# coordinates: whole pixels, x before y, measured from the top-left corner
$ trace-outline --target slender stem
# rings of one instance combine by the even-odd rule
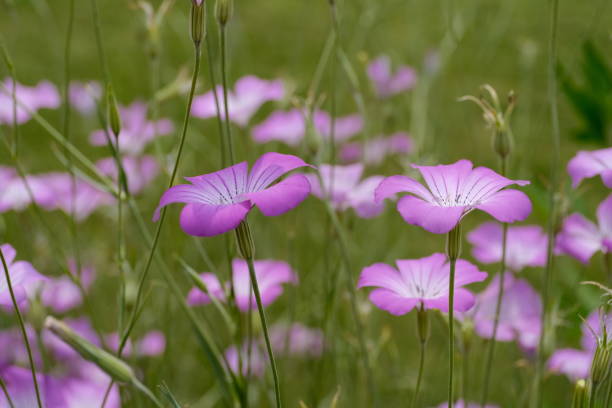
[[[227,164],[225,141],[224,131],[219,99],[213,63],[211,46],[211,42],[208,34],[206,34],[205,39],[206,51],[208,63],[209,78],[214,98],[216,110],[216,119],[218,128],[221,154],[221,167],[225,168]],[[208,29],[209,25],[208,23],[205,28]]]
[[[157,398],[149,388],[136,379],[133,380],[133,385],[145,395],[154,403],[156,407],[163,408],[164,408],[164,406]]]
[[[11,398],[7,388],[5,382],[1,377],[0,380],[0,387],[2,390],[8,403],[10,408],[15,408],[14,404]]]
[[[270,361],[274,382],[276,405],[278,408],[282,407],[279,378],[269,335],[267,321],[262,302],[252,257],[246,259],[249,271],[250,279],[252,283],[261,323],[267,351]]]
[[[560,136],[557,91],[557,73],[556,69],[557,55],[557,32],[559,8],[559,0],[551,0],[550,21],[549,55],[548,64],[548,94],[551,110],[552,141],[551,178],[549,196],[549,208],[547,232],[547,259],[545,269],[542,296],[542,333],[539,340],[538,351],[534,381],[534,392],[532,396],[532,407],[540,406],[541,397],[542,375],[545,357],[545,349],[547,338],[549,303],[549,295],[553,265],[556,222],[556,192],[558,188],[558,169],[560,158]]]
[[[484,408],[487,402],[491,375],[492,365],[494,357],[497,335],[499,325],[500,315],[505,287],[506,261],[507,259],[507,247],[508,225],[507,223],[503,223],[502,230],[502,254],[500,266],[499,287],[496,302],[492,335],[488,347],[486,360],[484,380],[483,391],[481,399],[481,408]],[[501,158],[501,175],[506,176],[506,158]]]
[[[26,347],[36,396],[37,402],[39,408],[43,408],[36,374],[36,370],[28,337],[26,331],[24,322],[17,302],[15,296],[9,271],[7,263],[1,248],[0,249],[0,257],[3,267],[6,281],[9,291],[12,303],[16,313],[22,336]]]
[[[427,341],[420,341],[420,354],[419,367],[416,387],[412,402],[412,407],[415,408],[417,407],[418,399],[420,392],[424,367],[425,356]]]
[[[99,61],[102,71],[103,78],[105,83],[108,83],[110,80],[110,75],[102,40],[101,26],[100,21],[97,0],[91,0],[92,12],[92,17],[93,21],[95,38],[97,50]]]
[[[130,320],[122,337],[118,351],[120,357],[138,317],[137,313],[142,296],[145,282],[151,267],[159,241],[166,214],[166,207],[162,208],[156,231],[150,249],[145,268],[139,280],[133,313],[131,315]],[[183,150],[190,118],[191,109],[200,68],[200,58],[201,52],[200,48],[197,44],[195,47],[195,63],[188,100],[187,106],[184,118],[180,140],[176,158],[172,173],[168,184],[168,188],[172,187],[178,171]]]
[[[468,401],[469,377],[470,372],[469,367],[469,363],[470,347],[466,345],[464,340],[463,356],[462,373],[462,398],[464,402]]]
[[[448,394],[448,408],[452,408],[454,404],[453,382],[454,378],[454,327],[454,289],[456,258],[452,257],[449,259],[450,265],[449,290],[449,306],[448,304],[449,311],[448,315],[449,319],[449,371]]]
[[[225,122],[225,127],[230,164],[234,164],[235,160],[233,145],[228,105],[228,96],[227,73],[226,61],[227,57],[226,30],[226,26],[222,25],[220,29],[221,55],[221,71],[222,77],[223,99]]]

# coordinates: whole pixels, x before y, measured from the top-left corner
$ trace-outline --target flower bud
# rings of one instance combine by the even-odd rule
[[[575,384],[572,404],[572,408],[584,408],[588,407],[589,397],[588,389],[586,381],[584,379],[580,379]]]
[[[226,25],[233,13],[233,0],[216,0],[215,15],[218,22],[222,27]]]
[[[107,87],[107,110],[108,118],[110,125],[112,131],[115,137],[118,138],[121,130],[121,121],[117,105],[116,99],[112,85],[109,83]]]
[[[595,388],[604,382],[608,377],[610,373],[611,363],[611,347],[606,340],[599,338],[597,346],[593,359],[591,367],[591,379],[594,388]]]
[[[203,0],[193,0],[191,11],[191,35],[193,42],[198,48],[204,36],[204,29],[206,21],[205,14],[206,11]]]
[[[236,229],[237,244],[239,251],[240,255],[245,259],[254,259],[255,253],[255,249],[253,240],[251,232],[249,225],[247,221],[242,221]]]
[[[449,260],[454,260],[458,259],[461,253],[461,227],[458,223],[452,230],[448,232],[447,236],[446,245],[446,253]]]
[[[133,383],[137,381],[136,377],[132,369],[124,362],[120,359],[103,350],[77,334],[63,322],[49,315],[45,321],[45,327],[57,336],[85,359],[94,363],[116,381],[123,383]]]

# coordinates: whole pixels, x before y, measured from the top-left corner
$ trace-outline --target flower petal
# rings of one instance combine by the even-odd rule
[[[520,191],[512,189],[498,191],[475,207],[486,212],[501,222],[510,223],[517,221],[521,221],[527,218],[531,212],[532,208],[531,202],[526,194]]]
[[[225,205],[210,205],[189,203],[185,206],[181,213],[180,220],[180,225],[185,232],[190,235],[202,237],[208,237],[218,235],[234,229],[243,221],[250,210],[251,206],[251,202],[245,201],[241,203]]]
[[[385,199],[391,197],[400,192],[408,192],[416,195],[428,201],[433,200],[431,193],[420,183],[413,179],[406,176],[396,175],[384,179],[375,190],[375,201],[380,202]]]
[[[394,315],[402,315],[407,313],[417,305],[419,301],[416,299],[403,297],[392,291],[385,289],[376,289],[370,293],[369,298],[372,303],[378,307]]]
[[[439,234],[446,233],[453,229],[458,223],[465,211],[465,206],[459,206],[445,207],[434,205],[417,197],[409,196],[404,196],[399,201],[397,205],[398,210],[407,223],[419,226],[430,232]]]
[[[405,283],[396,269],[389,265],[384,263],[376,263],[363,269],[359,279],[357,287],[359,288],[368,287],[378,287],[387,289],[396,292],[406,285]]]
[[[307,197],[310,192],[310,184],[306,176],[299,174],[293,174],[275,185],[260,191],[246,194],[245,197],[258,207],[263,214],[267,216],[275,216],[280,215],[294,208],[298,205]]]
[[[256,161],[251,170],[248,181],[247,192],[256,192],[264,189],[281,176],[288,172],[297,168],[310,166],[297,156],[273,152],[269,152],[264,154]]]
[[[593,255],[596,252],[602,248],[602,237],[596,225],[580,214],[574,213],[567,217],[564,221],[562,230],[557,237],[557,247],[560,251],[573,257],[586,264]]]

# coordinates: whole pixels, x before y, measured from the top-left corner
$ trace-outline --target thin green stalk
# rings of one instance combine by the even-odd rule
[[[503,223],[502,230],[502,254],[500,266],[500,272],[499,285],[496,303],[492,336],[489,343],[487,353],[485,369],[483,391],[481,399],[481,408],[484,408],[487,402],[492,368],[495,350],[498,329],[499,325],[500,315],[505,287],[505,282],[507,250],[508,223]],[[507,163],[506,158],[501,158],[501,175],[506,177],[506,167]]]
[[[103,45],[102,38],[101,27],[98,7],[97,0],[91,0],[92,12],[92,18],[94,27],[94,31],[96,44],[99,61],[102,71],[102,73],[105,84],[108,84],[110,80],[110,73],[107,62]]]
[[[267,351],[270,361],[274,382],[276,405],[278,408],[282,407],[279,378],[276,363],[271,345],[268,328],[267,320],[263,306],[254,266],[253,258],[249,256],[246,260],[248,266],[250,278],[257,305]]]
[[[454,342],[455,344],[454,335],[454,288],[456,259],[451,258],[450,261],[449,293],[449,371],[448,394],[448,408],[452,408],[454,404],[454,392],[453,388],[454,374]]]
[[[415,408],[417,407],[418,399],[420,392],[424,367],[425,355],[427,341],[420,341],[420,354],[418,374],[416,387],[412,402],[412,407]]]
[[[166,214],[167,206],[161,209],[160,217],[155,234],[147,260],[145,268],[139,280],[134,306],[134,311],[123,335],[118,350],[118,355],[121,355],[137,319],[136,313],[141,300],[145,282],[151,267],[159,241]],[[168,184],[168,188],[172,187],[178,171],[183,150],[190,118],[191,109],[198,77],[200,66],[200,59],[201,51],[199,45],[195,45],[195,63],[188,100],[187,106],[184,118],[180,140],[176,158],[172,173]]]
[[[11,398],[7,388],[5,382],[1,377],[0,380],[0,387],[2,390],[8,403],[10,408],[15,408],[14,404]]]
[[[226,61],[227,57],[227,49],[226,38],[227,34],[225,25],[221,25],[220,30],[221,63],[222,84],[223,92],[223,101],[225,118],[225,127],[230,164],[235,164],[235,159],[233,145],[228,105],[228,96],[227,73]]]
[[[8,267],[2,250],[0,247],[0,257],[3,267],[5,276],[11,299],[18,321],[27,352],[32,376],[38,407],[43,408],[36,374],[36,370],[28,337],[26,331],[25,326],[18,304],[16,300]]]
[[[153,393],[151,390],[138,380],[134,378],[133,383],[133,385],[153,402],[156,407],[160,408],[164,408],[164,406],[157,398]]]
[[[469,382],[469,376],[470,372],[469,367],[469,354],[470,348],[464,344],[463,354],[462,375],[462,398],[464,402],[469,400],[468,396]]]
[[[542,334],[539,340],[538,351],[534,381],[534,391],[531,406],[535,407],[540,406],[541,398],[542,376],[545,357],[545,349],[547,337],[549,306],[549,299],[554,256],[554,247],[556,223],[556,194],[559,182],[558,170],[560,159],[560,135],[557,92],[557,72],[556,68],[557,58],[557,32],[559,8],[559,0],[551,0],[550,19],[549,54],[548,63],[548,96],[551,107],[551,112],[552,141],[551,176],[549,196],[549,209],[547,231],[547,255],[542,294]]]

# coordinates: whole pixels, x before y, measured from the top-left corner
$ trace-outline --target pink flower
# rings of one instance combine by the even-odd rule
[[[17,303],[21,303],[34,295],[37,288],[46,278],[42,275],[27,261],[15,261],[16,255],[16,250],[9,244],[2,244],[0,248],[5,259],[13,290]],[[12,311],[13,305],[4,268],[0,262],[0,306]]]
[[[541,331],[541,312],[542,306],[540,296],[526,280],[516,279],[509,273],[504,280],[504,292],[500,311],[498,328],[496,336],[497,341],[507,342],[517,340],[524,350],[531,351],[537,347]],[[475,330],[478,335],[489,340],[493,335],[495,313],[499,288],[499,276],[495,276],[487,288],[477,296],[476,306],[471,312],[475,326]]]
[[[377,287],[370,293],[369,300],[378,307],[395,315],[402,315],[421,305],[426,309],[437,309],[444,312],[448,312],[448,298],[450,267],[445,255],[441,253],[436,253],[428,257],[412,260],[396,260],[397,269],[385,263],[377,263],[363,269],[358,284],[358,288],[367,287]],[[474,295],[462,286],[475,282],[479,282],[486,279],[487,274],[478,270],[476,266],[464,260],[458,259],[456,265],[454,309],[463,312],[469,310],[474,304]]]
[[[322,355],[324,348],[324,337],[323,332],[319,329],[309,328],[299,323],[294,323],[290,325],[277,324],[271,327],[270,332],[270,337],[273,348],[276,352],[281,354],[286,353],[296,356],[301,356],[318,357]]]
[[[33,199],[42,208],[49,210],[54,208],[56,199],[55,191],[47,184],[45,176],[26,175],[25,179],[19,176],[15,169],[3,166],[0,166],[0,181],[2,184],[2,189],[0,189],[0,213],[12,210],[17,211],[21,211],[31,204]]]
[[[241,127],[245,127],[256,112],[265,102],[283,100],[285,93],[284,86],[282,80],[276,80],[268,81],[251,75],[243,77],[236,82],[234,91],[228,90],[228,108],[230,119]],[[204,119],[217,116],[217,110],[213,91],[210,91],[194,98],[192,110],[192,115]],[[223,90],[221,86],[217,86],[216,92],[219,103],[219,108],[221,112],[221,117],[225,118],[224,99]]]
[[[119,148],[122,153],[130,155],[138,155],[142,153],[144,149],[155,137],[168,135],[174,131],[174,124],[168,119],[161,119],[156,122],[147,120],[147,107],[145,103],[137,101],[126,107],[120,107],[119,112],[121,117],[122,125],[119,137]],[[107,132],[103,130],[97,130],[90,134],[90,143],[95,146],[108,146]],[[116,144],[115,137],[109,129],[108,131],[111,141]]]
[[[462,400],[457,400],[453,405],[454,408],[481,408],[481,405],[478,403],[466,403]],[[445,402],[437,406],[437,408],[447,408],[448,406],[448,402]],[[486,408],[500,408],[496,405],[492,405],[488,404],[483,407]]]
[[[267,306],[274,302],[283,292],[283,283],[297,284],[297,276],[290,266],[286,262],[271,260],[254,261],[255,273],[260,291],[263,306]],[[247,262],[240,259],[233,259],[232,268],[234,287],[234,292],[236,304],[241,311],[246,312],[249,308],[253,310],[257,309],[256,299],[252,290]],[[205,273],[200,276],[207,286],[210,295],[222,302],[226,301],[225,291],[215,274]],[[198,288],[194,288],[189,292],[187,300],[190,305],[198,305],[211,303],[211,299]],[[229,289],[229,281],[224,287]]]
[[[358,216],[365,218],[371,218],[380,214],[384,207],[382,203],[376,203],[374,200],[374,191],[383,179],[383,176],[372,176],[360,181],[364,169],[362,164],[356,164],[345,166],[333,166],[324,164],[319,167],[320,176],[323,182],[322,187],[317,176],[311,175],[307,176],[312,187],[312,194],[322,199],[326,199],[330,197],[332,206],[337,210],[343,211],[349,208],[354,208]]]
[[[342,148],[340,154],[341,159],[346,162],[355,162],[360,161],[367,165],[377,165],[382,163],[386,157],[396,154],[407,154],[411,152],[413,148],[413,142],[406,132],[397,132],[388,137],[384,136],[377,137],[369,140],[364,144],[361,142],[354,142],[345,144]]]
[[[94,112],[96,108],[97,102],[102,96],[102,89],[99,83],[95,81],[82,82],[76,81],[71,81],[69,88],[69,98],[71,105],[81,113],[84,114],[90,114]]]
[[[27,122],[31,117],[30,112],[36,112],[41,109],[54,109],[59,107],[61,103],[59,94],[55,86],[51,83],[47,81],[43,81],[32,87],[28,87],[17,83],[16,87],[17,109],[17,124],[21,124]],[[13,81],[6,77],[3,84],[4,88],[0,87],[0,124],[13,125]]]
[[[290,146],[296,146],[300,144],[305,137],[306,129],[306,121],[304,112],[298,109],[294,109],[289,111],[275,111],[265,120],[253,128],[253,139],[259,143],[264,143],[272,141],[280,141]],[[337,142],[346,141],[363,130],[363,120],[358,114],[346,115],[348,116],[336,117],[334,125],[334,137]],[[326,112],[318,110],[314,112],[312,119],[314,127],[323,139],[329,139],[331,136],[331,116]]]
[[[597,175],[601,175],[602,180],[607,187],[612,188],[612,147],[603,149],[591,151],[579,151],[575,157],[570,160],[567,167],[568,172],[572,179],[572,185],[575,189],[583,179],[593,177]]]
[[[124,347],[123,355],[128,357],[135,355],[138,357],[152,357],[160,355],[165,351],[166,341],[164,334],[159,331],[150,331],[143,336],[136,344],[136,347],[133,347],[132,341],[129,339]],[[106,343],[110,350],[115,352],[118,351],[120,343],[120,337],[116,332],[106,336]]]
[[[513,271],[517,272],[528,266],[537,267],[545,266],[546,261],[547,241],[547,237],[540,226],[528,226],[508,227],[506,247],[506,266]],[[502,244],[503,233],[501,224],[493,222],[487,222],[482,224],[467,235],[467,239],[474,247],[472,251],[473,256],[480,262],[486,264],[501,262],[503,245]]]
[[[391,70],[391,62],[389,56],[380,56],[369,64],[367,68],[367,72],[370,79],[374,85],[376,92],[380,98],[385,98],[409,89],[413,88],[416,82],[416,74],[415,70],[407,66],[400,66],[394,74]]]
[[[154,221],[158,219],[162,207],[172,203],[187,203],[181,212],[180,223],[182,228],[187,234],[204,237],[218,235],[236,228],[254,206],[258,207],[265,216],[280,215],[294,208],[306,198],[310,191],[310,185],[307,178],[301,174],[294,174],[273,185],[273,182],[286,173],[297,168],[308,166],[303,160],[295,156],[270,152],[263,155],[258,159],[249,173],[247,163],[243,162],[213,173],[185,178],[192,184],[183,184],[172,187],[163,194],[154,215]]]
[[[122,165],[126,174],[128,187],[130,194],[138,194],[143,190],[155,179],[159,172],[159,166],[155,158],[149,155],[139,156],[141,157],[124,156],[122,159]],[[118,175],[116,161],[112,156],[98,161],[96,165],[101,172],[117,181]]]
[[[531,212],[531,202],[525,193],[516,190],[503,188],[513,184],[523,186],[529,184],[529,181],[508,179],[485,167],[474,168],[469,160],[461,160],[451,165],[423,166],[413,165],[425,179],[426,187],[411,178],[399,175],[385,178],[376,190],[376,201],[379,202],[400,192],[411,193],[398,200],[397,209],[407,223],[417,225],[433,233],[446,233],[453,229],[465,215],[475,209],[487,212],[499,221],[508,223],[524,220]]]
[[[598,226],[580,214],[576,213],[572,214],[565,219],[563,224],[562,231],[558,234],[556,243],[558,251],[571,256],[586,264],[594,254],[599,251],[606,253],[612,250],[612,193],[598,206],[597,212]]]
[[[37,399],[31,372],[29,368],[24,368],[16,366],[2,368],[0,374],[6,384],[7,390],[15,407],[38,407]],[[50,407],[65,408],[63,393],[61,391],[59,381],[50,376],[41,374],[36,375],[42,402],[44,407]],[[0,395],[0,406],[5,407],[10,406],[3,392]]]
[[[239,352],[242,362],[242,375],[249,377],[262,377],[264,374],[267,362],[267,357],[263,352],[258,342],[253,341],[249,344],[246,343],[240,346],[240,350],[234,345],[230,346],[224,353],[228,364],[233,373],[237,374],[240,372],[239,367]]]

